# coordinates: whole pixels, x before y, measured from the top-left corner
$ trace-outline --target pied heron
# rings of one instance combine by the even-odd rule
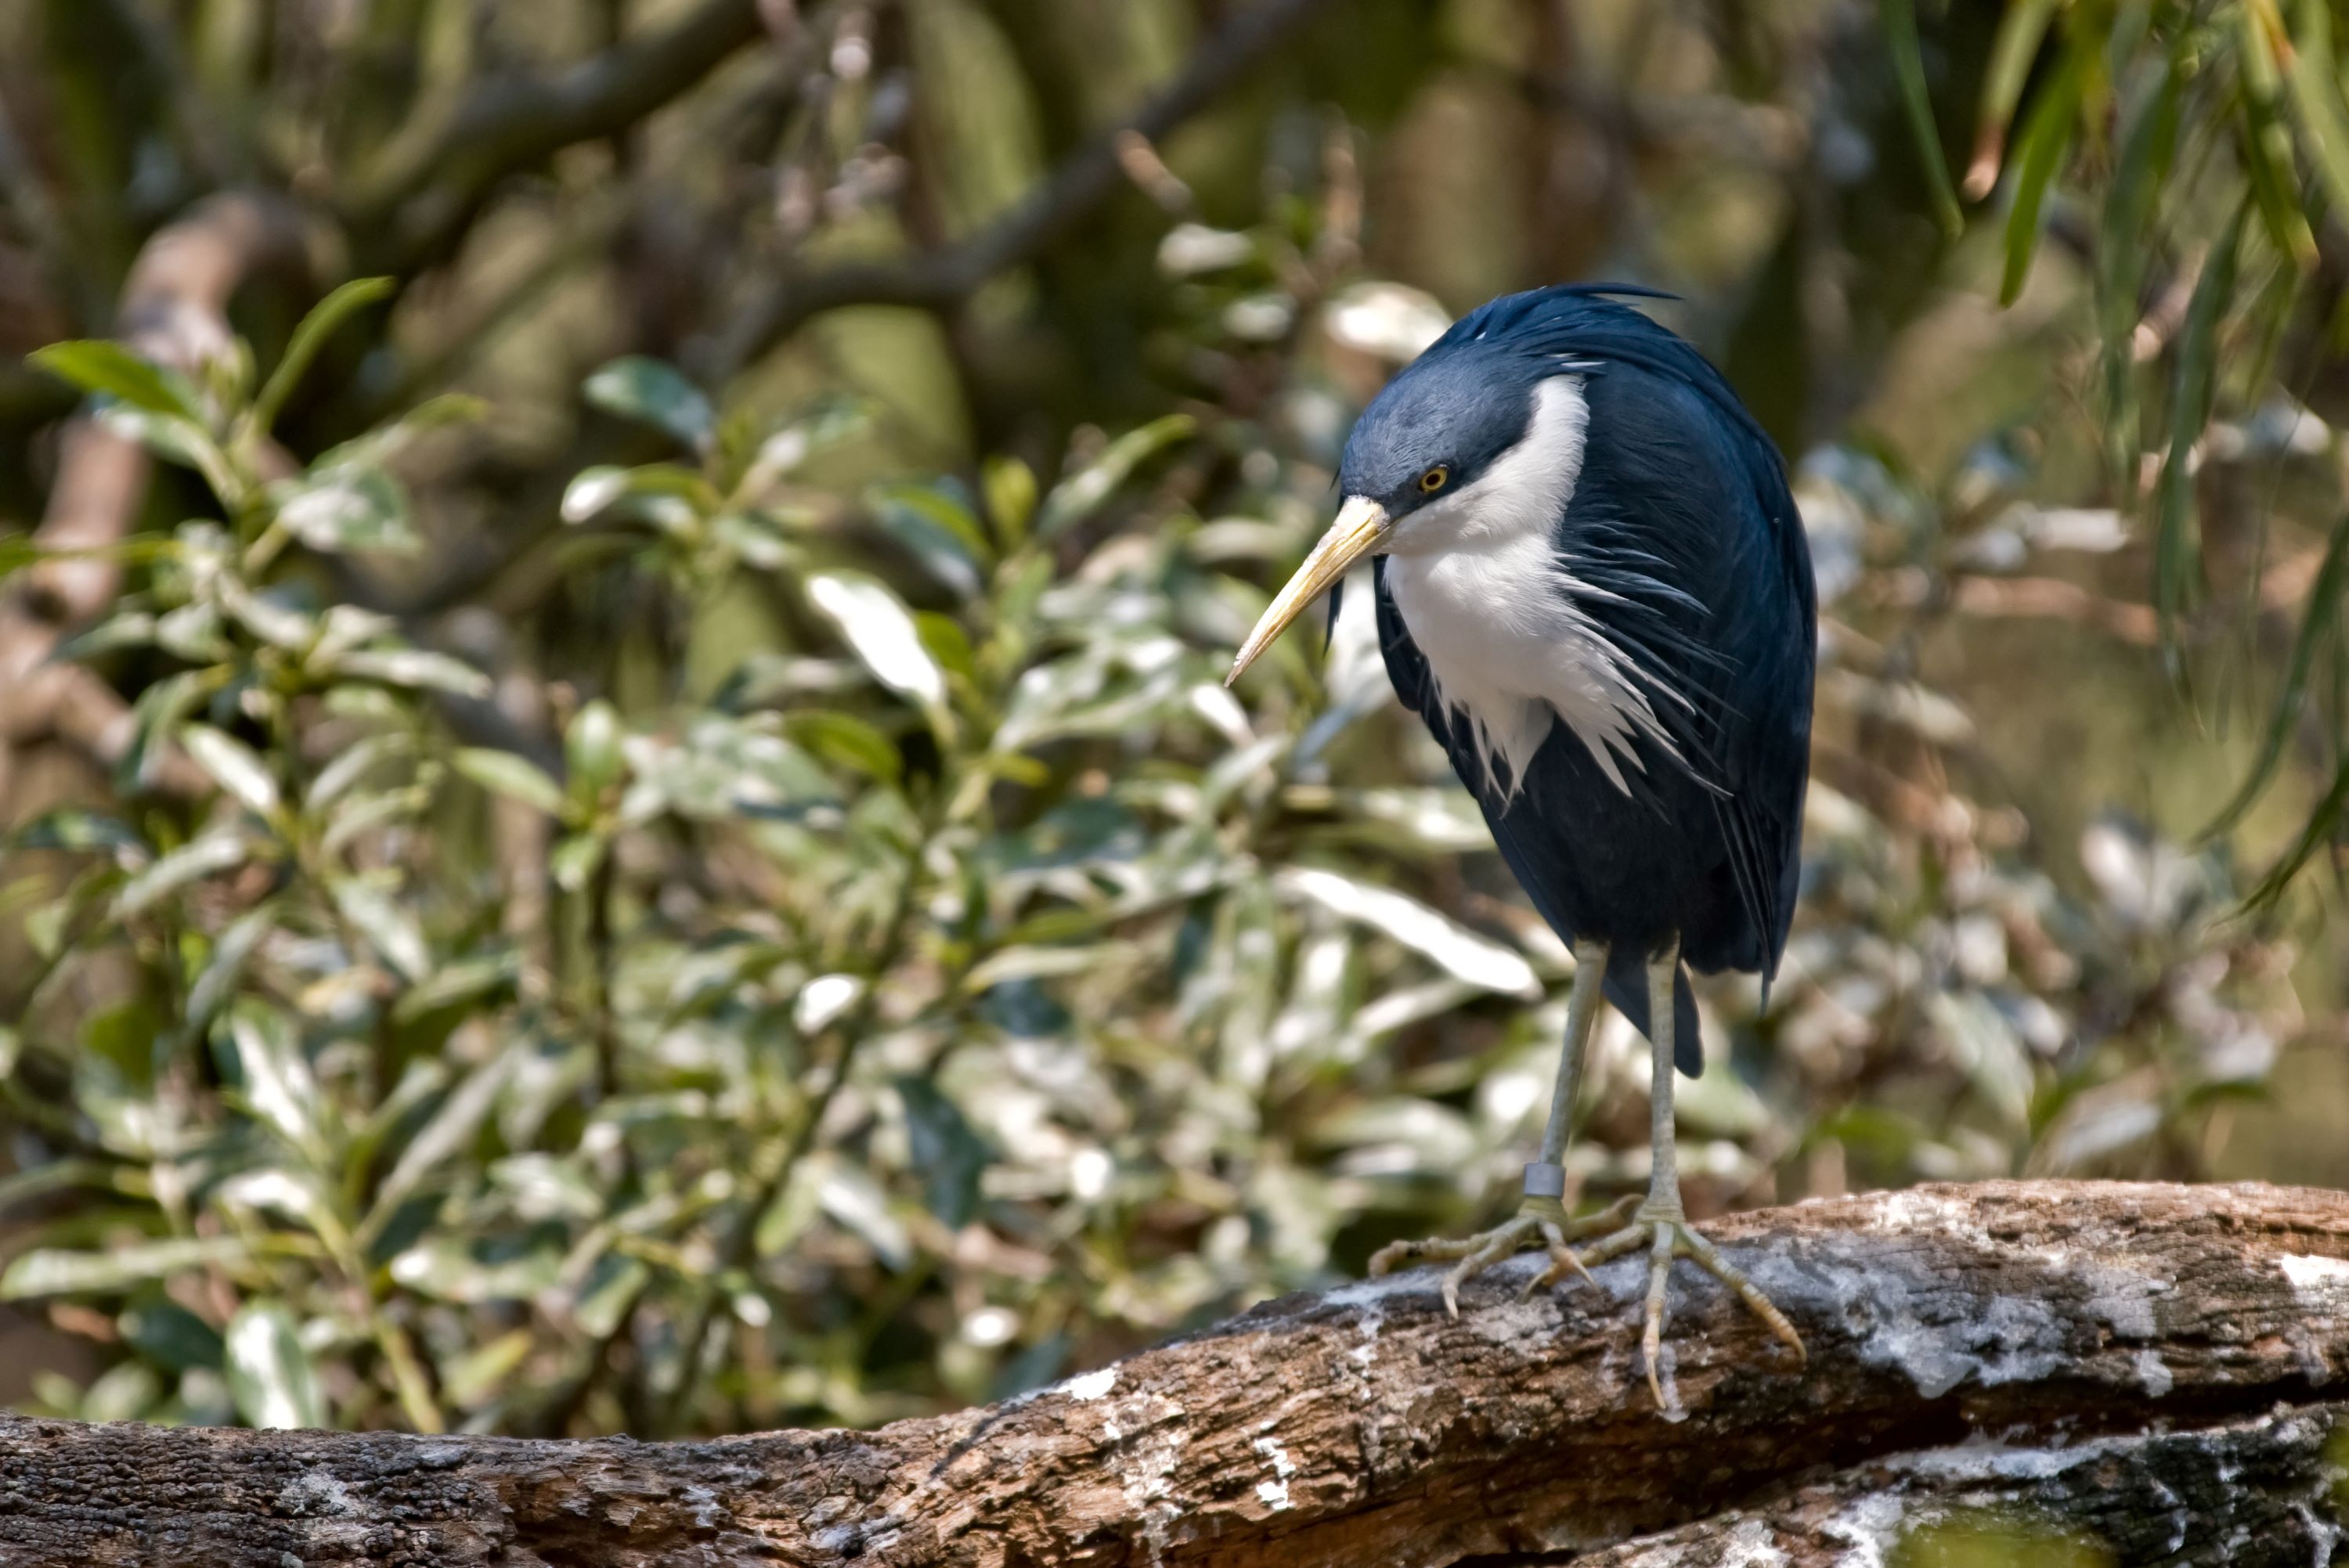
[[[1725,1282],[1800,1359],[1801,1337],[1760,1289],[1688,1223],[1674,1157],[1673,1073],[1704,1066],[1687,969],[1775,973],[1795,901],[1815,672],[1816,595],[1806,543],[1777,450],[1717,371],[1689,343],[1609,295],[1653,294],[1627,285],[1547,287],[1494,300],[1459,321],[1384,387],[1354,425],[1337,475],[1343,500],[1332,526],[1275,599],[1237,655],[1233,679],[1356,560],[1372,554],[1379,637],[1396,694],[1423,719],[1479,803],[1501,853],[1539,913],[1572,948],[1577,962],[1565,1041],[1539,1159],[1526,1166],[1522,1208],[1502,1226],[1469,1239],[1397,1243],[1372,1259],[1373,1274],[1421,1258],[1452,1262],[1442,1288],[1453,1312],[1462,1283],[1524,1247],[1544,1246],[1551,1258],[1528,1292],[1635,1250],[1651,1257],[1642,1344],[1651,1391],[1666,1406],[1657,1372],[1671,1262],[1688,1257]],[[1585,1053],[1603,993],[1652,1043],[1651,1171],[1648,1194],[1578,1222],[1563,1210],[1565,1151]]]

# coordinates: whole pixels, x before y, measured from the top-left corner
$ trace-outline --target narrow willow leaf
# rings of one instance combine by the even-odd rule
[[[1977,128],[1976,149],[1965,180],[1965,195],[1978,201],[1988,195],[1998,179],[2004,144],[2027,79],[2054,10],[2054,0],[2010,0],[1994,37],[1990,65],[1985,73]]]
[[[316,1371],[302,1345],[295,1317],[284,1304],[266,1300],[248,1303],[233,1316],[223,1336],[227,1378],[240,1415],[248,1426],[264,1429],[315,1429],[326,1425],[326,1405]]]
[[[278,810],[281,801],[278,787],[263,758],[237,738],[205,724],[189,724],[180,731],[179,740],[191,758],[230,795],[257,815],[269,818]]]
[[[2235,9],[2245,171],[2271,239],[2302,273],[2312,271],[2320,258],[2308,213],[2303,208],[2291,129],[2284,117],[2282,67],[2275,50],[2282,25],[2269,0],[2246,0]]]
[[[1287,894],[1307,898],[1345,919],[1361,922],[1423,955],[1457,978],[1487,990],[1531,997],[1540,995],[1538,979],[1529,964],[1517,953],[1461,925],[1441,913],[1402,893],[1319,869],[1287,868],[1276,874],[1275,885]]]
[[[2336,771],[2328,791],[2313,809],[2293,841],[2244,901],[2247,909],[2270,908],[2279,902],[2314,854],[2333,842],[2349,808],[2349,763],[2343,763]]]
[[[981,1176],[994,1153],[971,1127],[958,1106],[926,1078],[904,1075],[895,1081],[906,1116],[911,1165],[923,1174],[926,1205],[949,1230],[959,1230],[976,1213]]]
[[[202,400],[188,379],[177,371],[151,364],[118,343],[89,339],[60,342],[34,351],[26,357],[30,363],[87,392],[110,397],[137,409],[186,420],[202,430],[207,418]]]
[[[2046,192],[2077,129],[2088,52],[2076,46],[2067,51],[2064,63],[2033,108],[2020,143],[2017,174],[2004,235],[2004,259],[2000,296],[2002,305],[2012,305],[2019,296],[2027,279],[2039,238],[2041,214]]]
[[[390,296],[398,286],[395,279],[386,276],[352,280],[338,286],[305,315],[293,333],[285,351],[254,398],[248,418],[253,430],[265,435],[326,341],[348,319],[367,305]]]
[[[1962,232],[1963,218],[1942,150],[1930,97],[1913,0],[1879,0],[1879,12],[1901,94],[1903,107],[1926,177],[1934,210],[1946,235],[1953,239]]]
[[[2319,176],[2333,211],[2349,219],[2349,105],[2344,105],[2339,67],[2333,42],[2327,0],[2302,0],[2295,12],[2291,47],[2285,65],[2285,78],[2302,147]]]
[[[505,953],[471,959],[441,967],[429,978],[402,995],[391,1011],[394,1023],[406,1025],[441,1010],[475,1006],[493,994],[510,988],[521,974],[520,955]]]
[[[2291,737],[2304,711],[2318,652],[2339,626],[2344,592],[2349,591],[2349,512],[2333,529],[2324,555],[2307,595],[2307,608],[2296,634],[2284,679],[2252,768],[2230,800],[2203,830],[2205,839],[2225,832],[2238,825],[2274,779],[2285,756]]]
[[[2213,246],[2195,286],[2177,345],[2177,365],[2170,404],[2171,427],[2167,456],[2158,486],[2155,559],[2156,604],[2165,657],[2177,667],[2176,619],[2191,599],[2201,571],[2199,530],[2195,525],[2192,469],[2194,449],[2208,427],[2217,391],[2217,342],[2223,315],[2233,297],[2238,259],[2251,207],[2244,202]]]
[[[538,766],[515,754],[490,748],[470,748],[458,750],[450,760],[456,772],[492,792],[507,797],[552,816],[562,816],[565,800],[561,787]]]
[[[698,450],[713,438],[717,417],[709,400],[672,366],[644,356],[628,356],[605,364],[588,377],[582,390],[589,402],[616,415],[655,426]]]
[[[2119,154],[2103,208],[2096,255],[2098,318],[2104,355],[2106,405],[2103,421],[2110,471],[2116,475],[2133,474],[2140,439],[2135,343],[2141,315],[2140,296],[2161,194],[2174,160],[2183,81],[2190,63],[2181,45],[2174,48],[2157,82],[2141,91],[2126,114]]]
[[[1044,500],[1034,530],[1037,537],[1049,539],[1092,516],[1140,464],[1168,446],[1192,436],[1196,423],[1187,415],[1172,415],[1159,418],[1112,441],[1090,465],[1055,485]]]

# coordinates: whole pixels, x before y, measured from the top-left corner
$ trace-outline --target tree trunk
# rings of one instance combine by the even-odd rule
[[[1640,1376],[1636,1336],[1645,1262],[1629,1259],[1528,1302],[1516,1299],[1530,1258],[1469,1285],[1456,1322],[1444,1316],[1430,1271],[1276,1301],[1201,1333],[1002,1405],[859,1432],[789,1432],[675,1445],[157,1429],[0,1421],[0,1563],[236,1564],[480,1563],[541,1564],[1281,1564],[1283,1568],[1581,1561],[1646,1568],[1949,1562],[2326,1563],[2338,1538],[2349,1432],[2349,1195],[2309,1189],[2054,1183],[1930,1187],[1725,1218],[1713,1233],[1796,1322],[1811,1353],[1799,1371],[1706,1275],[1677,1266],[1665,1359],[1689,1418],[1662,1419]]]

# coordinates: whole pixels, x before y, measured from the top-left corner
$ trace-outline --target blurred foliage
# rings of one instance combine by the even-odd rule
[[[1711,1070],[1682,1088],[1683,1175],[1700,1209],[1931,1177],[2267,1171],[2278,1156],[2240,1125],[2325,1128],[2323,1101],[2263,1105],[2271,1077],[2339,1050],[2323,877],[2254,920],[2239,903],[2267,868],[2328,846],[2349,655],[2338,625],[2344,243],[2329,167],[2323,6],[1809,5],[1347,4],[1171,136],[1119,144],[1119,181],[1060,233],[950,299],[907,309],[885,269],[988,230],[1214,42],[1185,0],[819,5],[669,103],[490,181],[424,168],[469,88],[609,51],[616,8],[407,5],[34,6],[0,73],[24,147],[0,145],[26,351],[0,503],[32,515],[75,397],[161,459],[112,605],[57,651],[125,700],[121,748],[96,762],[59,738],[11,758],[5,913],[5,1295],[89,1349],[38,1376],[26,1407],[94,1418],[648,1435],[881,1419],[1007,1395],[1265,1296],[1350,1274],[1380,1243],[1499,1213],[1545,1109],[1572,959],[1520,900],[1437,750],[1390,698],[1363,593],[1225,691],[1228,654],[1319,530],[1350,413],[1457,308],[1551,275],[1637,275],[1688,293],[1671,318],[1717,353],[1789,448],[1820,576],[1824,659],[1802,913],[1766,1013],[1750,979],[1704,985]],[[100,338],[139,240],[233,173],[308,202],[344,287],[256,279],[199,376],[160,370]],[[1588,1202],[1645,1181],[1645,1068],[1626,1026],[1602,1023],[1571,1167]],[[1919,132],[1971,122],[1984,130],[1953,237]],[[773,278],[865,280],[767,342]],[[181,86],[140,98],[101,67],[114,49]]]

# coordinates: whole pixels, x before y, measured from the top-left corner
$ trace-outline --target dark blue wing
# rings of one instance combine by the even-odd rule
[[[1567,853],[1552,813],[1541,810],[1537,792],[1531,804],[1521,796],[1515,809],[1494,789],[1472,741],[1434,702],[1426,660],[1410,635],[1387,588],[1384,558],[1373,561],[1376,616],[1384,660],[1400,701],[1419,714],[1452,760],[1455,772],[1475,797],[1504,861],[1547,924],[1570,944],[1585,928],[1583,914],[1570,903],[1571,891],[1584,879]],[[1650,1005],[1644,955],[1629,944],[1611,948],[1602,992],[1643,1036],[1649,1034]],[[1689,1077],[1700,1076],[1704,1059],[1693,995],[1684,965],[1675,974],[1675,1065]],[[1554,718],[1552,734],[1542,748],[1529,789],[1539,792],[1559,758],[1581,755],[1582,743]]]

